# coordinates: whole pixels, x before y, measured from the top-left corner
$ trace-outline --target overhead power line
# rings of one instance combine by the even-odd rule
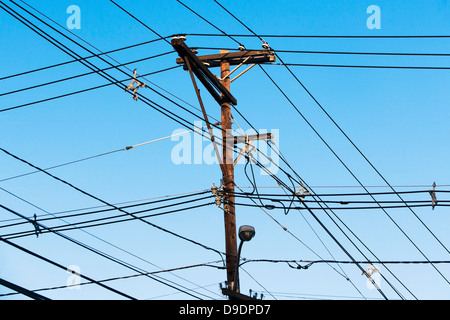
[[[326,64],[317,64],[295,63],[266,63],[263,65],[282,66],[305,67],[313,67],[336,68],[352,68],[375,69],[400,69],[423,70],[449,70],[450,67],[442,67],[420,66],[389,66],[383,65],[385,66],[379,65],[348,65]]]
[[[369,52],[347,51],[331,51],[309,50],[303,50],[281,49],[277,48],[275,52],[280,53],[306,54],[318,55],[359,55],[363,56],[367,55],[380,56],[413,56],[436,57],[446,57],[450,56],[450,53],[431,53],[409,52]],[[214,47],[196,46],[195,49],[202,50],[219,50],[238,51],[238,48],[222,48]],[[256,49],[246,49],[250,51],[258,49]]]
[[[383,180],[390,187],[392,191],[396,192],[384,177],[374,166],[361,151],[342,129],[334,120],[314,96],[305,86],[286,64],[285,66],[288,71],[301,86],[312,99],[352,145]],[[299,114],[308,124],[341,163],[360,185],[364,187],[365,190],[368,194],[369,192],[355,175],[316,130],[299,110],[286,95],[280,87],[270,77],[261,65],[259,66],[266,74],[283,94]],[[405,232],[391,216],[387,212],[379,203],[379,206],[390,220],[391,220],[402,233],[421,254],[425,258],[429,260],[425,254],[409,236]],[[450,253],[450,252],[446,247],[417,215],[409,205],[409,209],[418,220],[446,251]],[[252,33],[256,37],[265,43],[261,35],[257,34],[247,26],[240,20],[233,15],[232,15],[235,19]],[[432,264],[433,267],[446,282],[450,284],[449,280]],[[275,51],[275,55],[284,66],[284,61]],[[219,4],[217,0],[213,0],[218,4],[223,8],[223,6]],[[396,195],[403,201],[404,201],[399,194]],[[330,237],[334,238],[330,233]],[[376,199],[372,197],[375,202]],[[405,201],[405,205],[407,205]]]
[[[156,39],[147,41],[133,45],[108,51],[101,53],[88,56],[64,62],[51,65],[44,67],[39,68],[22,72],[16,74],[0,77],[0,81],[9,79],[21,76],[54,68],[70,64],[84,60],[95,58],[99,56],[106,55],[124,50],[156,42],[163,40],[168,37]]]
[[[9,245],[26,253],[40,259],[53,265],[67,272],[67,268],[60,264],[42,256],[32,251],[18,245],[8,240],[7,240],[0,236],[0,241],[4,242],[4,243]],[[106,289],[124,297],[132,300],[136,300],[135,298],[118,290],[117,290],[97,281],[83,274],[77,273],[76,272],[71,270],[72,272],[73,273],[82,278],[89,281],[94,283]]]
[[[429,261],[425,260],[392,260],[370,261],[354,261],[332,260],[286,260],[264,259],[248,259],[239,264],[242,265],[249,263],[288,263],[292,268],[305,270],[310,268],[312,265],[324,263],[329,264],[353,264],[357,263],[362,264],[415,264],[450,264],[450,261],[444,260]],[[290,264],[297,264],[297,267],[292,267]]]
[[[176,237],[187,241],[202,247],[207,250],[211,250],[217,253],[222,257],[222,253],[217,250],[202,244],[198,242],[171,231],[168,230],[137,216],[122,209],[104,200],[85,191],[62,179],[34,165],[27,161],[16,156],[2,148],[0,148],[0,152],[1,151],[15,159],[30,166],[35,169],[62,183],[83,194],[121,212],[126,214],[135,219],[143,222],[157,229],[172,235]]]
[[[112,85],[117,85],[123,82],[132,80],[134,78],[130,77],[122,80],[118,80],[101,85],[95,86],[88,88],[67,93],[51,97],[26,103],[10,107],[2,109],[0,109],[0,112],[4,112],[13,110],[30,106],[59,99],[79,94],[99,89],[111,86]],[[175,69],[181,66],[174,66],[170,67],[156,71],[150,72],[141,76],[147,76]]]
[[[33,89],[39,88],[50,85],[60,83],[67,81],[72,80],[90,75],[98,73],[96,71],[89,72],[73,76],[40,84],[20,89],[13,90],[5,93],[1,93],[0,96],[4,96],[19,93]],[[125,63],[109,67],[99,70],[101,72],[113,69],[131,64],[137,63],[149,60],[170,54],[176,51],[170,51],[164,53],[143,58],[132,61]]]
[[[320,38],[352,39],[433,39],[450,38],[450,35],[305,35],[269,34],[260,34],[259,37],[266,38]],[[200,33],[183,33],[187,36],[212,37],[217,37],[252,38],[256,35],[252,34],[222,34]]]
[[[261,36],[257,34],[253,31],[240,20],[223,7],[217,0],[213,1],[218,4],[234,17],[237,21],[249,30],[254,36],[259,38],[267,48],[269,45],[263,40]],[[310,92],[293,73],[286,65],[286,67],[288,70],[311,97],[323,110],[323,108],[318,102],[315,98]],[[387,212],[383,209],[386,214],[391,220],[399,229],[427,260],[428,259],[424,254],[417,246],[405,233],[392,219]],[[291,103],[293,106],[302,117],[311,127],[318,135],[318,132],[310,124],[294,104],[290,100],[279,87],[275,82],[274,83]],[[330,149],[337,158],[359,183],[363,186],[353,173],[349,169],[336,154],[323,139],[319,136],[322,140]],[[333,235],[329,233],[323,225],[312,212],[308,208],[305,203],[303,203],[306,208],[316,220],[327,232],[335,241],[339,246],[339,242],[337,242]],[[433,265],[434,269],[442,276],[447,283],[450,283],[437,268]],[[427,229],[438,241],[442,245],[443,245],[429,229],[426,225],[424,225]],[[283,64],[283,61],[275,51],[276,56]],[[260,68],[268,75],[265,71],[260,64]],[[345,252],[347,251],[340,246]],[[385,179],[383,180],[389,185]],[[379,290],[383,296],[385,295]],[[298,199],[299,197],[297,194],[296,196]],[[368,192],[366,188],[364,189]],[[413,210],[410,208],[411,212]]]
[[[307,208],[305,204],[304,204],[306,208],[314,218],[327,233],[336,243],[344,252],[347,256],[353,260],[355,259],[352,256],[342,245],[331,233],[328,229],[312,211]],[[387,299],[386,295],[384,294],[380,288],[377,288],[380,294],[386,299]],[[273,175],[274,174],[268,174],[273,178],[275,178],[278,183],[282,182]],[[292,194],[296,194],[294,190],[291,190]],[[290,187],[286,186],[289,191]],[[362,269],[359,265],[358,267],[359,267],[361,271]],[[179,0],[176,1],[180,2]],[[218,3],[217,1],[214,2]]]

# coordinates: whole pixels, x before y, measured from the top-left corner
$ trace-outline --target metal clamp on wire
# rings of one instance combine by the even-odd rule
[[[433,190],[429,190],[429,193],[431,197],[432,201],[432,210],[434,210],[434,209],[437,204],[437,200],[435,191],[436,185],[436,184],[434,181],[433,186]]]
[[[303,183],[301,181],[301,185],[299,190],[295,192],[297,193],[296,194],[300,196],[301,201],[304,201],[305,197],[305,195],[310,195],[310,192],[306,189],[303,187]]]
[[[37,221],[37,217],[35,213],[34,216],[34,220],[30,222],[34,225],[36,237],[39,237],[39,234],[43,233],[42,232],[39,225]]]
[[[133,72],[134,74],[133,79],[130,84],[126,87],[125,91],[134,90],[132,91],[133,95],[133,100],[138,100],[138,97],[137,92],[140,86],[141,87],[145,87],[146,85],[146,84],[141,82],[138,80],[137,79],[137,71],[136,68]],[[136,82],[136,86],[134,85]]]

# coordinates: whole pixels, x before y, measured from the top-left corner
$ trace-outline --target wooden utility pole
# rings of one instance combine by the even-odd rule
[[[219,54],[197,56],[195,52],[184,43],[186,39],[183,35],[173,37],[171,44],[180,56],[175,62],[184,65],[184,69],[189,71],[206,122],[216,151],[215,141],[207,115],[194,76],[194,74],[221,107],[222,151],[222,158],[217,154],[218,160],[221,167],[223,179],[223,193],[226,259],[227,280],[228,286],[223,292],[231,299],[241,300],[248,297],[239,293],[238,281],[236,277],[237,259],[237,235],[234,192],[235,188],[234,175],[234,166],[236,162],[234,158],[234,147],[239,143],[247,144],[243,152],[251,152],[247,149],[253,140],[270,139],[271,135],[234,136],[232,130],[231,105],[237,105],[237,101],[230,91],[231,83],[253,67],[258,63],[271,62],[275,61],[274,53],[270,50],[243,50],[231,53],[226,50],[221,50]],[[241,65],[252,65],[232,79],[230,77]],[[220,67],[220,77],[213,74],[208,68]],[[234,70],[230,71],[230,65],[236,66]],[[241,152],[237,160],[244,154]]]
[[[228,102],[221,103],[221,120],[223,148],[223,169],[224,211],[225,240],[226,248],[227,280],[231,290],[237,290],[236,283],[234,283],[236,269],[237,247],[237,235],[235,210],[234,183],[234,158],[233,154],[234,144],[234,137],[232,133],[231,106]],[[230,93],[230,64],[228,60],[221,60],[220,66],[221,72],[221,83]],[[225,54],[229,52],[221,49],[220,54]]]

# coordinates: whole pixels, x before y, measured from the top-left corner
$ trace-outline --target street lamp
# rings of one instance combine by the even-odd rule
[[[234,284],[234,291],[239,292],[239,266],[241,250],[244,242],[250,241],[255,235],[255,228],[251,226],[247,225],[246,225],[239,227],[239,232],[238,234],[241,241],[239,245],[237,258],[236,262],[236,266]]]

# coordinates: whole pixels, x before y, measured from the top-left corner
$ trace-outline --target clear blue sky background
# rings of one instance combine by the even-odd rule
[[[293,71],[391,185],[450,185],[449,152],[449,70],[418,70],[294,67]],[[113,86],[7,112],[0,113],[0,146],[42,168],[48,167],[170,135],[175,130],[184,128]],[[262,34],[341,35],[450,35],[450,6],[446,0],[416,1],[249,1],[223,1],[225,6],[256,32]],[[175,165],[170,157],[177,142],[167,140],[126,151],[52,170],[53,174],[111,203],[116,203],[207,189],[220,181],[220,167],[206,164]],[[354,186],[358,184],[257,67],[231,85],[239,109],[257,129],[279,129],[279,147],[293,167],[310,186]],[[217,254],[166,234],[139,221],[88,229],[92,235],[79,231],[67,232],[71,237],[150,272],[218,260]],[[342,276],[326,264],[313,265],[309,270],[292,270],[287,264],[248,263],[241,272],[242,292],[264,292],[266,299],[303,298],[332,298],[381,299],[380,294],[366,287],[366,279],[354,265],[341,266],[363,296]],[[62,25],[66,25],[68,5],[78,5],[81,9],[81,29],[72,31],[104,52],[158,38],[108,1],[33,1],[29,3]],[[4,12],[0,11],[1,77],[72,59]],[[322,136],[366,186],[385,185],[288,72],[282,66],[267,66],[267,70]],[[422,256],[381,210],[361,211],[350,210],[335,212],[381,260],[425,260]],[[237,225],[250,224],[256,228],[256,237],[244,247],[242,255],[248,259],[290,259],[317,260],[317,256],[257,208],[237,207]],[[267,39],[274,49],[332,51],[449,53],[450,39],[283,39]],[[77,265],[83,274],[98,280],[128,275],[132,272],[52,234],[13,240],[18,244],[66,266]],[[102,204],[42,174],[35,174],[0,183],[1,187],[52,213]],[[160,34],[166,36],[177,33],[219,33],[175,1],[138,1],[118,2]],[[69,274],[0,242],[0,277],[29,289],[37,289],[65,285]],[[209,207],[153,218],[151,222],[224,252],[223,214],[219,208]],[[294,235],[324,259],[350,260],[306,212],[270,211],[272,215]],[[280,54],[285,62],[319,64],[426,66],[450,67],[450,57],[358,56]],[[449,299],[449,284],[430,265],[397,265],[389,267],[418,299]],[[64,83],[0,97],[0,109],[108,83],[96,74]],[[448,254],[407,209],[395,209],[388,212],[430,260],[448,260]],[[225,271],[201,267],[162,276],[189,288],[207,287],[196,291],[220,300],[219,283],[225,281]],[[144,277],[107,283],[139,299],[186,299],[190,297]],[[80,63],[1,81],[1,93],[90,71]],[[188,74],[182,68],[147,77],[152,82],[194,105],[198,105]],[[241,34],[248,32],[211,0],[185,2],[227,33]],[[445,207],[427,208],[414,211],[445,245],[450,245],[448,211]],[[77,290],[60,289],[41,293],[53,299],[115,299],[120,297],[93,284]],[[122,63],[173,50],[166,42],[158,42],[111,55]],[[237,44],[225,37],[192,37],[187,38],[187,45],[194,47],[235,48]],[[174,66],[177,55],[173,54],[130,66],[142,74]],[[30,171],[29,167],[3,154],[0,158],[0,180]],[[27,216],[44,213],[0,190],[0,203]],[[381,30],[368,30],[366,8],[374,4],[381,8]],[[364,260],[324,214],[316,213],[357,260]],[[192,122],[197,119],[146,89],[145,95]],[[202,90],[206,107],[210,116],[220,117],[220,107]],[[317,193],[363,191],[359,188],[315,188]],[[241,165],[236,170],[236,184],[249,186]],[[243,44],[251,50],[262,46],[257,38],[243,38]],[[256,173],[259,186],[275,186],[274,181]],[[389,278],[408,300],[414,298],[390,274]],[[383,280],[381,286],[390,299],[399,298]],[[2,225],[16,216],[1,210]],[[436,265],[443,275],[450,278],[450,266]],[[89,53],[64,40],[78,54],[86,57]],[[246,123],[235,113],[238,124],[246,130]],[[100,238],[133,254],[129,254],[103,242]],[[106,67],[100,60],[91,60],[99,67]],[[214,53],[218,50],[200,50],[200,54]],[[117,72],[110,72],[122,80],[124,76]],[[388,190],[384,188],[368,188],[372,191]],[[426,194],[411,200],[428,198]],[[0,234],[10,233],[5,227]]]

